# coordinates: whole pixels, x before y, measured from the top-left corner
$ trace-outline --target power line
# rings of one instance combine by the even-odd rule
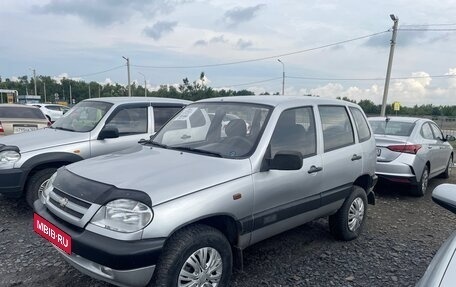
[[[325,78],[313,77],[291,76],[286,76],[286,78],[295,79],[311,80],[326,81],[382,81],[386,79],[381,77],[373,78]],[[399,77],[391,77],[392,80],[399,80],[412,79],[433,78],[451,78],[456,77],[456,75],[430,75],[428,76],[421,76]]]
[[[279,58],[312,51],[339,45],[363,39],[372,37],[389,32],[389,30],[385,30],[387,31],[383,31],[375,33],[354,38],[346,40],[328,44],[306,49],[296,51],[292,52],[263,57],[244,60],[229,62],[213,64],[208,64],[188,66],[161,66],[139,65],[130,65],[139,68],[166,69],[185,69],[202,68],[206,68],[232,65],[241,64],[260,61]]]
[[[456,31],[456,27],[455,29],[451,28],[445,29],[429,29],[423,28],[419,29],[421,28],[411,29],[413,28],[407,29],[399,28],[398,31]]]
[[[239,84],[227,85],[216,87],[212,87],[215,89],[220,89],[226,87],[231,87],[242,86],[255,84],[267,82],[278,80],[283,78],[281,77],[275,77],[277,78],[272,78],[258,81],[243,83]]]
[[[102,71],[85,74],[72,76],[70,77],[74,78],[78,78],[90,76],[101,74],[115,70],[119,69],[126,66],[125,64],[118,66],[107,69]]]
[[[424,27],[441,26],[456,26],[456,23],[448,23],[446,24],[440,23],[438,24],[403,24],[399,26],[402,27],[410,27],[408,26],[417,27]]]

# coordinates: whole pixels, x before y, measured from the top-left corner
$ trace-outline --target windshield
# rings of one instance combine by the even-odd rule
[[[92,101],[84,101],[79,103],[72,108],[53,124],[51,128],[59,129],[78,132],[87,132],[92,130],[98,123],[103,117],[110,108],[112,104],[104,102]]]
[[[374,134],[383,135],[406,136],[410,136],[411,133],[415,125],[415,124],[411,122],[391,121],[381,120],[383,121],[377,121],[371,120],[369,121],[373,130]]]
[[[204,154],[223,157],[232,158],[244,157],[253,152],[269,117],[271,111],[270,107],[259,105],[243,103],[199,103],[188,106],[179,113],[164,126],[155,136],[152,143],[168,148],[198,152]]]

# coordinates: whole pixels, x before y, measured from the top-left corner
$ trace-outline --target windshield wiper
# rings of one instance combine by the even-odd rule
[[[223,157],[222,154],[215,152],[200,149],[188,147],[171,147],[172,149],[184,151],[188,151],[197,153],[204,154],[217,157]]]
[[[159,147],[166,149],[170,148],[167,145],[156,142],[150,139],[148,140],[143,139],[138,142],[140,144],[148,145],[146,144],[151,145]]]

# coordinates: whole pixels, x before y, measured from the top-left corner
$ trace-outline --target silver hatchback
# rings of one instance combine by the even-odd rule
[[[423,196],[426,191],[429,179],[439,175],[448,178],[453,164],[453,148],[449,142],[456,139],[452,136],[444,136],[442,132],[435,122],[427,119],[408,117],[374,117],[368,119],[371,125],[375,136],[377,149],[377,157],[376,174],[381,178],[395,182],[411,184],[412,188],[412,194],[416,196]]]

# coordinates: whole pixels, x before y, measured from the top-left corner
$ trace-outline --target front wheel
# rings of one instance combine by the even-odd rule
[[[165,246],[161,257],[149,286],[165,287],[170,286],[182,287],[187,286],[200,286],[223,287],[228,286],[229,280],[231,276],[233,262],[231,248],[230,244],[224,235],[218,230],[212,227],[204,225],[193,225],[182,229],[174,234],[168,241]]]
[[[56,172],[56,168],[46,168],[36,172],[32,175],[30,177],[26,186],[26,191],[25,198],[26,196],[26,201],[31,208],[33,208],[33,202],[39,199],[50,177]]]
[[[354,186],[351,194],[345,201],[340,209],[333,215],[329,216],[329,225],[331,233],[338,239],[346,241],[352,240],[358,237],[360,234],[364,225],[367,214],[367,196],[365,190],[358,186]]]

